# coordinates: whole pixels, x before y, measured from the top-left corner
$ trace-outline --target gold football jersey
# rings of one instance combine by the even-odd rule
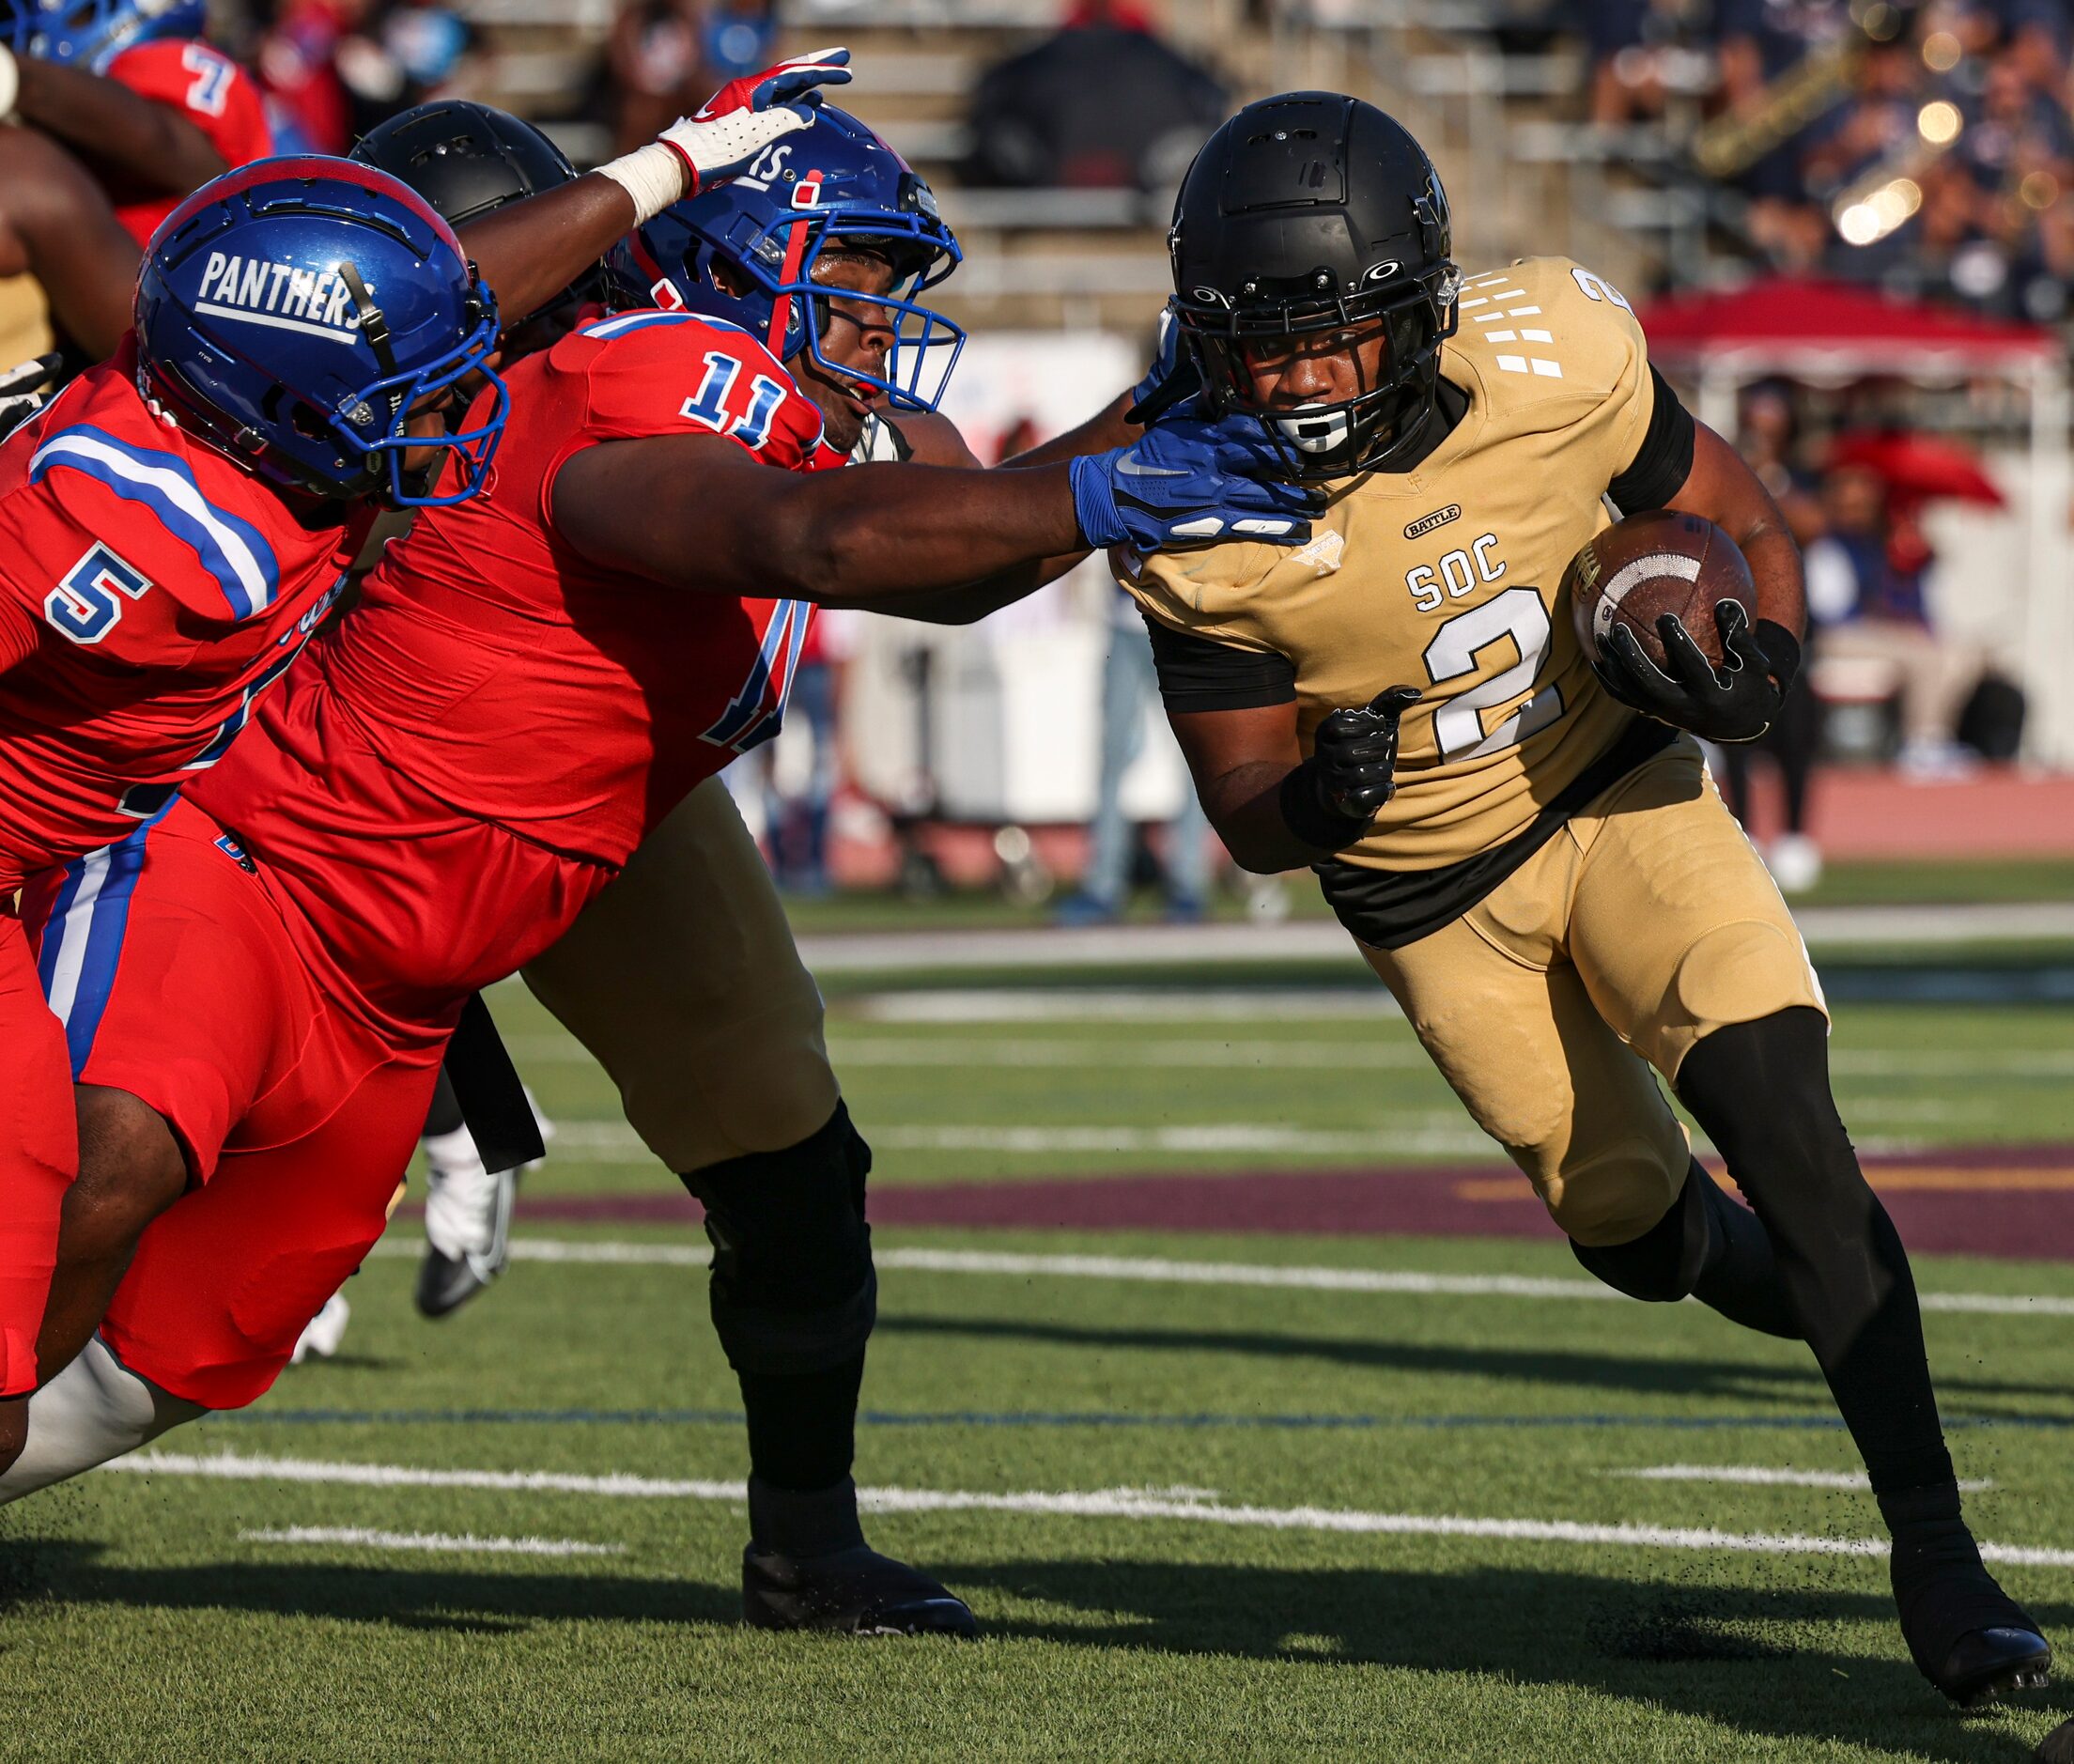
[[[1567,258],[1536,258],[1465,283],[1457,335],[1444,346],[1441,369],[1471,400],[1462,422],[1414,472],[1374,473],[1339,485],[1308,546],[1293,549],[1245,542],[1150,556],[1112,552],[1120,581],[1149,615],[1184,631],[1247,649],[1279,652],[1294,665],[1303,750],[1326,714],[1405,683],[1422,693],[1401,722],[1397,792],[1362,842],[1339,855],[1343,862],[1389,871],[1429,871],[1477,856],[1526,830],[1540,808],[1608,750],[1635,719],[1601,689],[1577,643],[1561,579],[1572,555],[1611,519],[1602,497],[1637,457],[1655,403],[1643,334],[1625,299],[1602,280]]]
[[[50,321],[48,303],[39,282],[28,274],[0,278],[0,371],[49,352],[55,345]]]

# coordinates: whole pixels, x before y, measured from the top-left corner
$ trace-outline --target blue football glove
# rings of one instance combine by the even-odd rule
[[[1153,364],[1132,393],[1132,402],[1125,413],[1125,421],[1146,426],[1191,398],[1203,388],[1200,369],[1192,354],[1184,358],[1181,349],[1181,330],[1170,304],[1161,311]]]
[[[1069,470],[1078,521],[1085,542],[1099,549],[1121,544],[1142,553],[1239,539],[1298,546],[1311,538],[1310,515],[1319,504],[1313,493],[1273,480],[1287,465],[1255,417],[1232,415],[1212,422],[1184,417],[1154,425],[1132,446],[1072,459]]]
[[[690,174],[687,195],[694,195],[746,171],[767,147],[790,132],[810,126],[823,97],[820,87],[851,82],[848,49],[831,48],[790,58],[762,71],[729,82],[692,116],[679,119],[658,137],[682,158]]]

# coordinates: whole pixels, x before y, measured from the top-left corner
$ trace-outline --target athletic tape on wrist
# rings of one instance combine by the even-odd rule
[[[18,66],[12,52],[4,46],[0,46],[0,124],[12,124],[15,120],[15,107],[19,94],[20,77]]]
[[[657,141],[597,167],[598,173],[623,187],[635,203],[637,225],[644,224],[690,193],[686,160],[675,148]]]

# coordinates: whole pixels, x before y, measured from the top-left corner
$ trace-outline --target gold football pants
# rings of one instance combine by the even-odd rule
[[[1427,1050],[1474,1117],[1527,1174],[1557,1225],[1580,1244],[1598,1247],[1632,1241],[1656,1223],[1679,1193],[1689,1167],[1688,1140],[1649,1068],[1673,1080],[1690,1048],[1716,1029],[1800,1006],[1827,1009],[1800,934],[1760,859],[1724,805],[1691,739],[1682,739],[1609,787],[1477,906],[1438,932],[1397,951],[1362,950],[1400,1002]]]
[[[828,1123],[841,1094],[825,1048],[822,999],[800,958],[768,871],[720,778],[704,781],[645,840],[619,876],[601,892],[557,944],[523,970],[528,986],[598,1060],[618,1087],[627,1119],[651,1151],[673,1170],[686,1172],[749,1153],[776,1151],[797,1144]]]

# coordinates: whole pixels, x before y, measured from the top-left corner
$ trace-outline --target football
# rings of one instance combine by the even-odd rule
[[[1708,658],[1718,665],[1724,653],[1713,609],[1722,600],[1738,600],[1754,626],[1757,608],[1750,567],[1734,540],[1704,517],[1661,509],[1630,516],[1599,534],[1576,553],[1564,574],[1578,640],[1589,659],[1598,660],[1601,642],[1617,620],[1633,627],[1644,654],[1661,669],[1667,659],[1656,623],[1665,613],[1676,614]]]

